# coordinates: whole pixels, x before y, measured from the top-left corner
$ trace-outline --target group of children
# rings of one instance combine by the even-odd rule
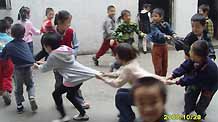
[[[36,29],[30,21],[30,10],[27,6],[21,8],[18,15],[18,23],[11,26],[14,20],[7,17],[0,21],[0,75],[0,88],[6,105],[10,105],[11,101],[12,83],[12,74],[15,82],[15,95],[17,106],[17,113],[24,113],[23,83],[27,86],[28,97],[32,111],[35,112],[38,108],[35,96],[35,89],[34,82],[32,78],[32,69],[38,69],[43,72],[45,72],[53,70],[55,77],[55,89],[52,94],[56,105],[57,110],[61,115],[59,119],[53,122],[66,122],[71,120],[66,114],[63,105],[62,94],[67,93],[66,97],[76,108],[80,113],[72,118],[77,121],[88,121],[89,117],[84,109],[89,108],[89,104],[87,104],[81,94],[80,88],[84,81],[94,77],[113,87],[118,88],[115,98],[115,104],[120,113],[119,116],[119,122],[131,122],[135,121],[144,122],[164,122],[164,115],[166,115],[165,106],[167,99],[167,92],[165,84],[174,84],[186,86],[184,115],[187,115],[194,111],[202,117],[199,119],[205,119],[206,115],[206,110],[218,88],[218,70],[216,64],[211,60],[216,60],[215,52],[211,43],[211,36],[208,36],[208,32],[211,32],[211,24],[207,16],[209,9],[207,5],[203,5],[199,7],[199,13],[194,15],[191,19],[192,28],[192,32],[188,34],[180,46],[177,42],[173,42],[175,47],[182,46],[181,48],[185,53],[185,60],[180,67],[174,70],[171,76],[165,78],[167,74],[168,56],[167,42],[177,37],[176,33],[173,31],[168,23],[164,21],[164,11],[159,8],[153,9],[151,16],[152,21],[149,27],[140,30],[137,24],[131,21],[131,12],[128,10],[123,10],[118,20],[115,19],[116,7],[110,4],[107,9],[108,15],[103,26],[103,43],[99,51],[93,58],[95,65],[99,65],[98,60],[110,47],[116,60],[111,67],[112,72],[114,68],[119,69],[115,72],[103,73],[87,67],[75,60],[78,53],[79,43],[76,37],[75,31],[70,27],[72,16],[69,12],[64,10],[60,11],[55,14],[53,9],[48,7],[46,10],[46,18],[43,22],[41,30]],[[134,33],[138,34],[140,38],[148,42],[152,42],[152,61],[154,65],[155,74],[151,74],[142,68],[137,61],[138,52],[133,46],[134,40]],[[32,36],[43,34],[41,41],[42,49],[37,55],[33,56],[33,41]],[[137,105],[141,118],[137,119],[131,107],[132,105]],[[148,5],[145,6],[141,13],[148,15]],[[132,87],[128,89],[120,88],[128,82]],[[184,76],[177,81],[173,80],[180,76]],[[202,95],[197,103],[197,100],[200,93]],[[52,20],[55,15],[54,24]],[[140,24],[144,25],[141,19]],[[204,28],[207,24],[207,29]],[[45,61],[42,61],[43,57]]]

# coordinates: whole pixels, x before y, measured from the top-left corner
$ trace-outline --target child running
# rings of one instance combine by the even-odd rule
[[[10,42],[14,39],[10,36],[8,34],[10,27],[8,22],[4,19],[5,20],[0,20],[0,91],[4,93],[3,94],[2,96],[4,101],[6,105],[10,105],[11,103],[12,84],[13,67],[13,64],[10,58],[5,60],[1,57],[3,48]]]
[[[133,104],[133,100],[131,95],[130,94],[131,88],[125,89],[127,88],[119,88],[121,87],[127,83],[128,83],[131,85],[133,85],[137,79],[148,76],[155,77],[159,79],[161,79],[160,77],[152,74],[142,69],[137,60],[137,52],[130,44],[126,43],[123,43],[119,44],[115,51],[115,55],[116,61],[122,65],[122,67],[116,72],[110,73],[106,73],[101,76],[97,77],[106,83],[107,84],[111,86],[119,89],[116,94],[115,101],[116,106],[120,113],[120,117],[119,122],[133,122],[135,119],[135,115],[131,107]]]
[[[163,20],[164,18],[164,12],[162,9],[158,8],[157,8],[153,10],[152,15],[151,33],[147,35],[147,40],[153,42],[152,55],[152,61],[154,66],[155,74],[159,75],[160,76],[166,76],[167,72],[168,64],[168,49],[167,40],[169,40],[176,36],[175,32],[173,31],[168,23]]]
[[[33,41],[32,36],[35,35],[40,35],[40,30],[39,30],[35,28],[30,20],[30,8],[26,7],[23,6],[19,11],[18,16],[19,23],[20,23],[25,27],[25,31],[24,40],[29,46],[32,53],[33,55]]]
[[[102,56],[107,52],[110,47],[112,51],[114,54],[114,49],[116,46],[116,44],[110,45],[110,40],[112,39],[112,35],[115,30],[116,24],[115,13],[116,15],[116,10],[115,6],[111,5],[109,7],[108,5],[107,12],[108,15],[105,21],[104,20],[103,28],[103,32],[104,30],[103,35],[103,42],[99,50],[96,54],[97,55],[92,58],[93,60],[95,65],[98,66],[99,64],[99,63],[98,59]]]
[[[187,115],[194,111],[199,115],[201,115],[201,119],[205,119],[206,115],[206,110],[208,107],[212,99],[218,88],[218,69],[216,64],[209,58],[208,57],[209,50],[207,42],[204,40],[198,40],[192,44],[190,52],[190,59],[188,59],[181,64],[181,66],[175,69],[172,74],[168,79],[169,79],[168,84],[175,84],[183,86],[189,86],[191,87],[187,87],[185,94],[185,103],[183,115]],[[182,75],[183,77],[176,81],[170,81],[172,80],[178,78],[176,77],[181,77]],[[198,98],[201,93],[200,99],[198,101]],[[185,75],[188,74],[189,72],[189,75]]]
[[[120,43],[127,43],[131,45],[132,47],[132,43],[133,44],[135,40],[134,39],[134,33],[138,34],[139,36],[143,38],[146,34],[145,34],[139,30],[138,25],[135,23],[131,21],[131,12],[128,10],[124,10],[121,12],[121,16],[117,19],[119,20],[117,21],[121,23],[117,28],[114,33],[113,32],[112,39],[110,41],[110,45],[112,46],[117,43],[119,44]],[[111,70],[109,71],[113,72],[114,69],[119,69],[120,66],[121,65],[116,62],[111,65]],[[122,19],[122,22],[121,21]]]
[[[62,122],[69,121],[70,119],[66,114],[63,106],[62,95],[67,92],[67,97],[70,102],[74,105],[79,112],[79,115],[74,116],[73,119],[77,121],[85,121],[89,120],[89,118],[86,114],[85,110],[84,109],[76,97],[77,97],[77,93],[83,82],[91,78],[95,77],[96,74],[99,74],[99,72],[84,66],[75,60],[73,49],[64,45],[59,46],[59,40],[62,38],[56,33],[48,32],[50,33],[46,33],[44,38],[43,45],[46,51],[49,55],[48,59],[46,63],[42,65],[35,64],[34,67],[39,69],[43,72],[46,72],[51,70],[55,70],[60,73],[60,74],[63,78],[63,83],[59,86],[57,87],[53,93],[53,96],[56,106],[57,109],[61,115],[60,119],[53,122]]]
[[[23,40],[23,38],[25,34],[25,28],[23,25],[19,24],[15,24],[11,29],[11,34],[14,39],[6,45],[2,52],[2,55],[3,59],[7,60],[12,59],[12,61],[14,65],[14,73],[15,91],[15,95],[17,106],[17,112],[19,113],[23,113],[24,111],[24,107],[22,103],[24,102],[23,89],[23,84],[27,85],[26,86],[26,89],[28,93],[28,96],[32,111],[34,112],[36,111],[38,107],[35,100],[35,86],[32,77],[32,72],[31,67],[34,63],[35,61],[27,43]]]
[[[54,12],[53,8],[46,8],[46,12],[45,16],[46,14],[46,18],[43,22],[43,24],[40,30],[41,33],[44,33],[54,31],[54,28],[52,20],[54,17]]]

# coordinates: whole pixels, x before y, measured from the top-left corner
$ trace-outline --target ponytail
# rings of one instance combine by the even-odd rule
[[[120,13],[122,14],[118,17],[117,22],[120,23],[123,18],[126,14],[130,14],[132,13],[128,10],[124,10]]]
[[[29,18],[30,10],[30,8],[26,7],[22,6],[24,7],[20,7],[22,8],[19,10],[18,16],[18,20],[21,20],[23,22],[27,21],[25,20]]]
[[[70,19],[68,18],[72,16],[71,15],[68,11],[62,10],[60,11],[55,15],[54,24],[57,25],[58,25],[58,22],[64,23],[67,19]]]

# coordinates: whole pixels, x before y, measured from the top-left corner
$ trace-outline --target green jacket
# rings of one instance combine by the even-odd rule
[[[134,32],[140,36],[140,37],[144,37],[145,35],[144,33],[140,31],[137,24],[133,22],[127,23],[124,22],[120,24],[112,35],[113,39],[117,39],[119,43],[120,42],[125,42],[125,40],[133,39],[134,37]]]

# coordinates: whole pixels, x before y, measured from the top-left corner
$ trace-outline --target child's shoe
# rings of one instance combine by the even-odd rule
[[[76,121],[88,121],[89,120],[89,116],[85,114],[86,115],[77,114],[79,115],[76,115],[72,118]]]
[[[17,105],[17,112],[18,114],[22,114],[24,112],[24,108],[22,104],[23,103]]]
[[[6,105],[10,105],[11,103],[11,96],[9,92],[4,92],[3,95],[3,99]]]
[[[30,97],[29,99],[32,111],[35,112],[37,112],[35,111],[39,108],[38,107],[37,105],[34,97]]]
[[[68,122],[72,119],[68,116],[66,116],[57,120],[53,120],[52,122]]]
[[[99,66],[99,62],[97,58],[95,56],[91,58],[93,59],[91,60],[93,60],[95,65],[98,66]]]

